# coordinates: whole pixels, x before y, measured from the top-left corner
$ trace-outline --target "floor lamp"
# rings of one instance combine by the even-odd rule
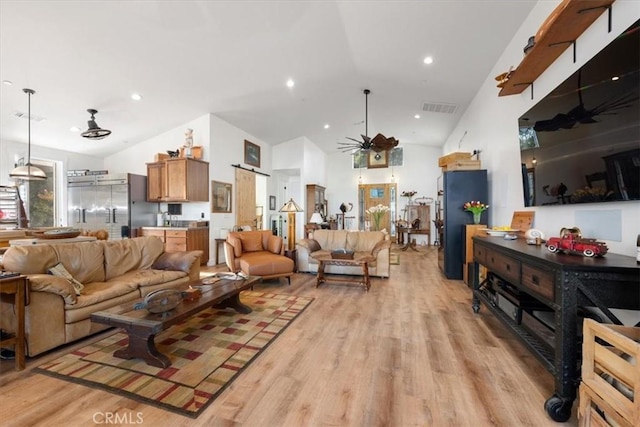
[[[288,250],[290,251],[295,249],[295,229],[296,231],[295,222],[295,214],[298,212],[303,212],[299,205],[291,198],[290,200],[283,205],[279,212],[284,212],[288,213],[288,217],[287,221],[288,225]]]

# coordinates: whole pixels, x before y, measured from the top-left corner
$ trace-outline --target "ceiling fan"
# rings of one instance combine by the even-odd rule
[[[581,75],[581,70],[578,70],[578,74],[577,78],[578,84],[578,92],[579,104],[574,107],[565,114],[561,113],[555,115],[552,119],[535,121],[534,130],[538,132],[546,132],[557,131],[563,129],[571,129],[577,124],[587,124],[598,123],[595,117],[601,115],[614,115],[619,110],[629,107],[638,100],[638,96],[630,93],[615,97],[603,102],[591,109],[586,109],[584,105],[582,94]]]
[[[339,149],[344,152],[356,150],[361,151],[365,151],[372,150],[378,153],[382,151],[390,150],[397,146],[399,142],[396,138],[393,137],[387,138],[383,135],[379,133],[373,138],[368,137],[368,96],[370,92],[369,88],[364,90],[365,98],[365,134],[361,135],[362,141],[349,137],[345,137],[355,143],[339,142],[338,141]]]

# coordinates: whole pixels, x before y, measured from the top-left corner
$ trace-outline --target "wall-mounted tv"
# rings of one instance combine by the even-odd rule
[[[634,200],[640,200],[640,19],[518,119],[525,206],[533,206]]]

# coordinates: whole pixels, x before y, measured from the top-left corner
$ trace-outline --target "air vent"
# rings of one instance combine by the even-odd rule
[[[457,104],[453,104],[437,102],[424,102],[422,105],[422,110],[428,112],[436,113],[453,114],[457,111],[458,106]]]
[[[28,113],[17,111],[13,111],[12,115],[18,118],[26,119],[30,119],[35,122],[40,122],[44,120],[45,120],[45,118],[31,114],[31,116],[30,117]]]

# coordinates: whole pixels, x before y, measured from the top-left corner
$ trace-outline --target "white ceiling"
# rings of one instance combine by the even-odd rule
[[[336,151],[337,143],[364,133],[365,101],[362,89],[369,88],[368,136],[380,133],[398,138],[401,144],[442,145],[501,54],[535,4],[535,0],[312,1],[56,1],[1,1],[0,6],[0,80],[13,81],[13,86],[0,85],[0,140],[27,142],[27,121],[13,116],[14,112],[27,112],[27,96],[21,88],[34,88],[31,113],[46,120],[32,123],[32,143],[92,155],[105,156],[209,113],[217,116],[261,140],[273,145],[304,135],[327,152]],[[104,140],[90,141],[69,130],[71,126],[87,129],[88,108],[97,108],[96,123],[114,133]],[[421,111],[424,102],[457,104],[455,115]],[[129,99],[133,91],[144,95],[142,102]],[[289,77],[297,83],[291,90],[284,85]],[[426,66],[422,61],[429,54],[435,62]]]

